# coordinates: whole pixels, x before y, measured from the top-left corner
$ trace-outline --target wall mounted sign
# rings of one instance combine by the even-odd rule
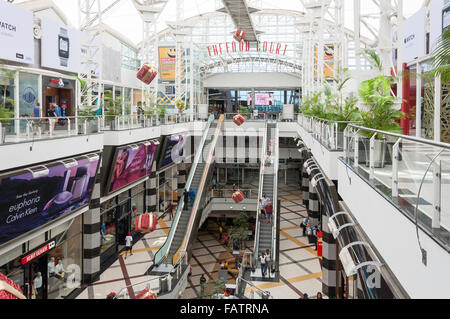
[[[36,250],[30,254],[25,257],[21,259],[21,264],[24,265],[31,261],[35,259],[54,248],[56,244],[55,241],[53,241]]]
[[[265,41],[263,42],[259,41],[255,42],[243,41],[240,42],[234,41],[232,42],[228,42],[216,44],[207,47],[208,53],[210,57],[214,56],[218,56],[226,54],[236,53],[241,52],[253,52],[270,53],[278,55],[285,56],[287,51],[288,45],[274,42],[269,42]]]

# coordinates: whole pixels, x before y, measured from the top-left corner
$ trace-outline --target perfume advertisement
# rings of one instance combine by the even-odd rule
[[[157,145],[153,143],[145,143],[147,144],[142,144],[130,146],[123,148],[119,148],[116,152],[115,161],[113,167],[112,176],[110,177],[109,192],[113,192],[128,185],[145,177],[150,174],[155,154],[157,149]]]
[[[80,49],[80,32],[63,24],[60,24],[50,19],[42,18],[41,29],[42,27],[41,52],[41,66],[69,72],[79,73],[79,62],[81,50]]]
[[[16,175],[8,176],[0,179],[0,221],[0,245],[28,232],[46,224],[62,216],[72,212],[88,204],[90,200],[94,185],[100,156],[91,158],[81,157],[65,165],[61,162],[46,165],[47,170],[41,170],[33,175],[32,170],[22,170]]]
[[[2,43],[0,53],[0,59],[18,62],[28,64],[34,64],[34,46],[33,27],[34,23],[33,18],[33,12],[27,10],[5,1],[0,1],[0,43]]]
[[[187,140],[185,136],[179,135],[174,136],[166,137],[166,141],[163,149],[159,166],[159,169],[166,167],[174,163],[179,163],[183,160],[184,150],[185,145]]]

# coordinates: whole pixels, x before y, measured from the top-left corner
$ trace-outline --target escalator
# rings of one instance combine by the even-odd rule
[[[193,189],[196,195],[193,205],[188,202],[187,209],[184,200],[184,196],[180,197],[178,208],[171,228],[165,243],[155,255],[154,259],[154,263],[150,271],[158,273],[165,272],[170,272],[177,264],[181,257],[189,251],[192,244],[196,237],[198,226],[202,213],[199,207],[202,207],[202,203],[205,199],[206,186],[212,177],[212,171],[213,167],[212,162],[214,152],[218,137],[225,117],[222,115],[217,122],[214,122],[214,116],[210,115],[194,159],[186,184],[185,190]],[[202,157],[206,154],[205,158]]]
[[[273,211],[273,217],[272,224],[268,224],[266,220],[261,219],[258,211],[255,235],[254,252],[254,271],[251,277],[261,277],[261,270],[256,268],[260,267],[258,257],[268,250],[270,251],[275,272],[278,268],[279,243],[277,239],[279,238],[279,205],[277,195],[278,165],[278,157],[279,149],[277,123],[269,122],[266,126],[266,132],[263,141],[263,150],[261,158],[259,197],[258,202],[262,199],[264,195],[272,201]],[[273,274],[270,279],[276,279]]]

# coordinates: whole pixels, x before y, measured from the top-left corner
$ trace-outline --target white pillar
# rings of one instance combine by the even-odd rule
[[[421,137],[422,125],[422,120],[421,122],[422,114],[422,107],[421,109],[422,101],[422,68],[419,62],[416,65],[416,137]]]

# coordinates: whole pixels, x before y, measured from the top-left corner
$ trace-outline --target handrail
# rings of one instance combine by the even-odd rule
[[[261,161],[260,166],[260,175],[259,182],[258,197],[256,217],[256,222],[255,235],[253,255],[253,261],[254,265],[257,265],[257,261],[259,254],[259,243],[260,221],[260,199],[262,198],[264,177],[265,157],[267,150],[267,130],[268,124],[266,120],[263,136],[263,140],[260,161]]]
[[[224,122],[225,116],[221,115],[219,119],[213,139],[211,143],[204,170],[194,202],[191,212],[190,217],[184,239],[182,243],[177,251],[173,257],[172,263],[177,263],[181,257],[180,255],[186,252],[188,241],[191,235],[194,225],[195,220],[199,209],[200,202],[202,199],[201,195],[203,191],[205,184],[208,171],[211,164],[218,138],[220,134],[221,125]],[[214,115],[211,115],[210,118],[214,119]],[[207,134],[209,130],[205,130],[206,134]]]
[[[178,223],[184,208],[184,196],[179,197],[179,202],[176,214],[171,228],[168,235],[167,239],[165,243],[158,251],[155,255],[154,260],[154,265],[158,265],[166,259],[167,259],[169,250],[174,237],[176,228],[178,227]],[[199,160],[203,153],[203,148],[207,138],[210,126],[214,120],[214,116],[210,115],[205,129],[192,165],[188,178],[186,182],[185,190],[189,189],[197,167]]]
[[[278,149],[279,145],[279,131],[277,126],[275,132],[274,155],[275,153],[274,160],[274,176],[273,187],[274,185],[273,194],[273,204],[272,237],[272,261],[274,266],[276,265],[277,247],[277,224],[278,204],[277,194],[278,182],[279,153]]]
[[[378,130],[350,124],[349,127],[359,130],[367,131],[380,134],[412,141],[414,142],[426,144],[431,146],[440,147],[448,149],[450,149],[450,144],[448,143],[440,142],[417,137],[404,135],[396,133],[389,132],[383,131]]]

